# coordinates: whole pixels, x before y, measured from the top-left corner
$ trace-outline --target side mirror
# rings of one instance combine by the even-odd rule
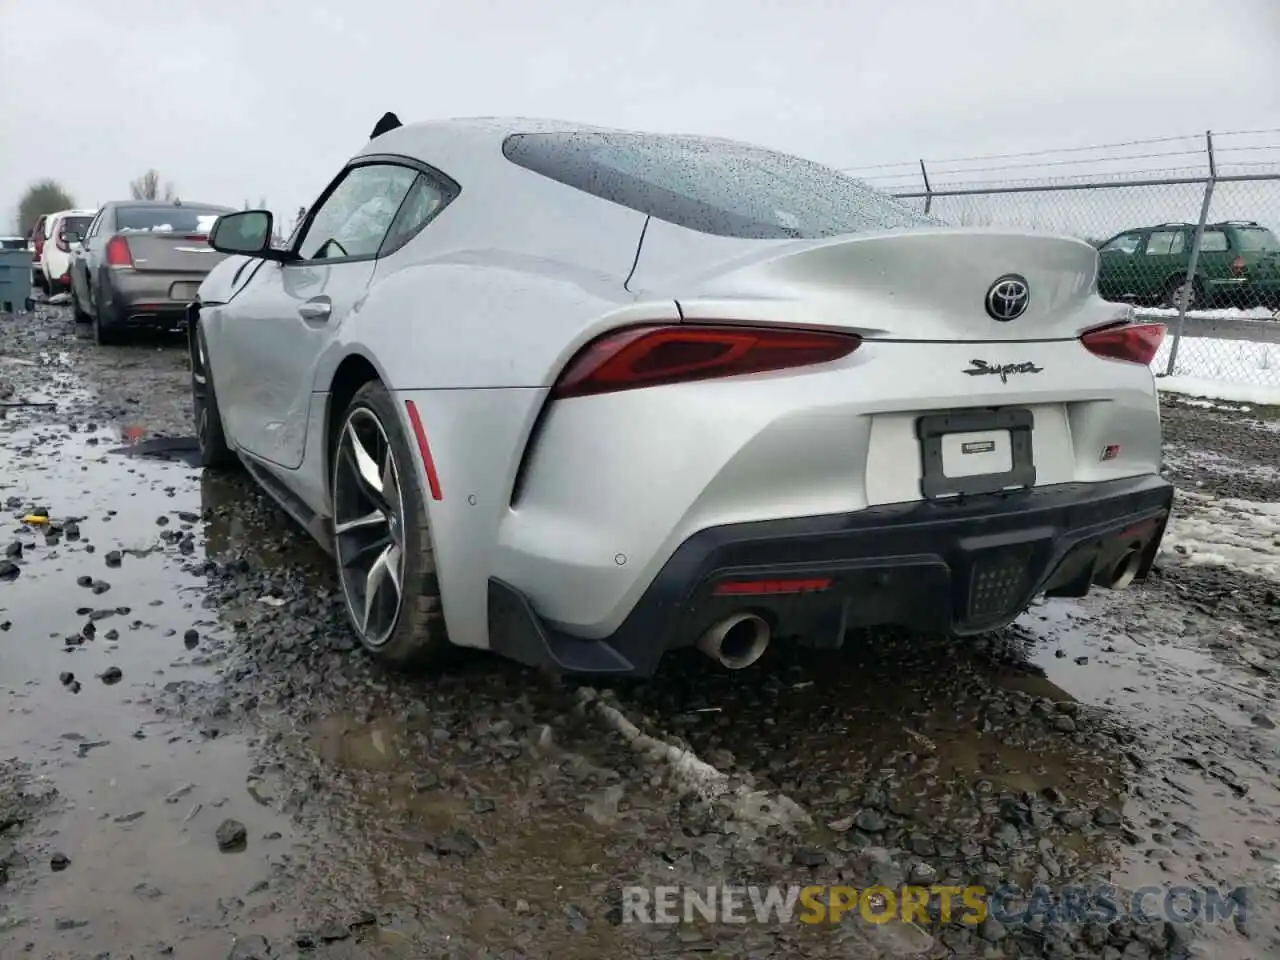
[[[252,210],[224,214],[215,221],[209,237],[208,245],[218,252],[259,257],[266,259],[283,260],[282,252],[271,248],[271,239],[273,232],[273,214],[264,210]]]

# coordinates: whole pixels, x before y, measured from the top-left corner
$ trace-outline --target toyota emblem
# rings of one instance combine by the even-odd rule
[[[1027,310],[1030,300],[1029,285],[1024,277],[1013,273],[999,278],[992,284],[987,293],[985,302],[986,310],[991,318],[1000,322],[1009,322],[1019,317]]]

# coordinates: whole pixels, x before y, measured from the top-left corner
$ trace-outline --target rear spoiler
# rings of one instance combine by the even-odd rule
[[[369,138],[374,139],[384,134],[402,126],[402,124],[394,112],[386,112],[376,124]]]

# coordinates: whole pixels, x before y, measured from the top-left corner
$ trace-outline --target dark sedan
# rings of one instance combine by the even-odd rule
[[[77,321],[93,324],[95,340],[101,344],[120,341],[131,330],[142,328],[171,328],[180,324],[204,277],[224,257],[208,246],[208,236],[217,217],[233,211],[228,207],[177,202],[136,200],[106,203],[89,225],[84,236],[67,238],[80,241],[74,252],[71,269],[73,305]]]

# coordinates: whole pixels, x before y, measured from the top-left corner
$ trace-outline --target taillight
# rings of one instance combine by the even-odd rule
[[[115,267],[133,267],[133,261],[130,249],[126,238],[122,236],[114,236],[108,242],[105,249],[105,257],[107,265]]]
[[[1247,266],[1243,256],[1237,256],[1230,266],[1230,270],[1233,276],[1238,278],[1243,277],[1247,274]]]
[[[1166,335],[1166,326],[1161,323],[1140,323],[1106,327],[1084,334],[1080,339],[1084,346],[1096,356],[1147,365],[1154,359]]]
[[[43,238],[39,238],[34,241],[34,250],[36,257],[41,257],[43,250],[45,240]]]
[[[570,362],[552,391],[552,398],[561,399],[667,384],[735,376],[824,363],[846,357],[862,343],[857,335],[790,329],[725,325],[666,325],[634,327],[610,333],[585,346]]]
[[[728,581],[717,584],[712,593],[719,596],[750,596],[783,595],[812,592],[820,592],[829,588],[832,582],[831,578],[806,578],[798,579],[740,581]]]
[[[207,242],[208,238],[208,235],[204,234],[190,234],[181,238],[186,241]]]

